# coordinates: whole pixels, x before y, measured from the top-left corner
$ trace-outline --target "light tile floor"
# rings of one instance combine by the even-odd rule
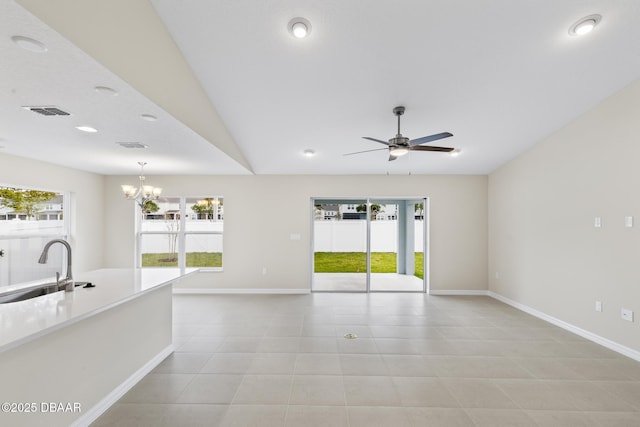
[[[422,294],[315,294],[307,295],[174,295],[174,342],[176,350],[92,425],[97,426],[296,426],[365,427],[384,426],[640,426],[640,363],[632,360],[487,297],[429,296]],[[359,338],[347,341],[342,335],[355,332]]]
[[[314,273],[312,289],[315,291],[325,292],[323,291],[336,292],[344,291],[349,292],[362,292],[366,291],[366,273]],[[413,275],[400,274],[394,273],[370,273],[370,286],[372,291],[399,292],[397,291],[421,292],[425,289],[423,280]]]

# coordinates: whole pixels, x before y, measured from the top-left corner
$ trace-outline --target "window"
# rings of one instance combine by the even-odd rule
[[[218,270],[222,270],[222,258],[224,214],[223,198],[218,195],[208,197],[162,197],[155,201],[148,202],[139,218],[138,237],[138,265],[142,267],[185,267]]]
[[[55,272],[64,272],[63,265],[67,257],[61,245],[54,245],[49,252],[49,261],[43,265],[37,262],[43,248],[47,242],[53,239],[68,239],[68,233],[69,227],[67,209],[69,195],[62,192],[0,185],[0,248],[3,252],[0,262],[0,287],[55,277]]]

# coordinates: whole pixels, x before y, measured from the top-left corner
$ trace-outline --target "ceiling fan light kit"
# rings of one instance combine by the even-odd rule
[[[406,155],[410,151],[429,151],[452,152],[456,149],[450,147],[424,146],[422,144],[453,136],[450,132],[444,132],[423,137],[412,140],[402,135],[400,129],[400,116],[404,114],[405,110],[405,106],[398,106],[393,108],[393,113],[397,118],[397,133],[395,137],[390,139],[386,142],[382,140],[370,137],[362,137],[365,139],[383,144],[387,146],[387,148],[368,150],[344,154],[351,155],[374,151],[389,150],[389,161],[395,160],[399,157]]]
[[[404,147],[395,147],[389,149],[389,154],[392,156],[397,158],[406,154],[410,151],[408,148]]]

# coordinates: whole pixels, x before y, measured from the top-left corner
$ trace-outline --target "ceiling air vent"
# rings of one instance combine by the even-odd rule
[[[26,106],[22,108],[24,108],[39,114],[47,116],[67,116],[71,115],[71,114],[57,107],[53,106]]]
[[[148,145],[138,142],[117,142],[117,144],[125,148],[134,149],[143,149],[148,148]]]

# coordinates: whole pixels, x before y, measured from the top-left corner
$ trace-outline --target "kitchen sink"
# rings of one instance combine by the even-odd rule
[[[22,301],[33,298],[49,294],[58,291],[58,288],[56,284],[48,284],[33,288],[23,289],[19,289],[9,293],[0,296],[0,304],[10,303],[15,302]]]
[[[13,291],[2,294],[0,291],[0,304],[12,303],[26,300],[49,294],[60,291],[63,289],[55,283],[47,283],[47,284],[21,289],[17,289]],[[86,282],[78,281],[74,283],[75,287],[81,286],[85,288],[89,288],[96,287],[90,282]]]

